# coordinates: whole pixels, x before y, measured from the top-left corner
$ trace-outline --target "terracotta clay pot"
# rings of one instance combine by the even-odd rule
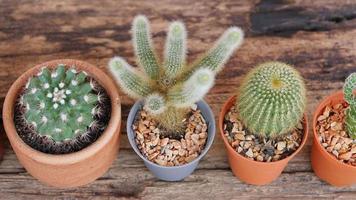
[[[311,157],[311,162],[314,173],[320,178],[325,181],[332,185],[337,186],[346,186],[356,184],[356,167],[347,164],[342,162],[326,151],[324,147],[323,148],[318,140],[318,134],[316,128],[317,123],[317,119],[323,112],[326,106],[330,106],[341,103],[345,102],[343,94],[344,92],[340,91],[328,97],[321,102],[317,108],[314,114],[313,119],[313,132],[314,136],[313,141]]]
[[[5,131],[14,150],[20,162],[32,176],[44,183],[56,187],[65,188],[84,185],[93,181],[104,174],[109,168],[116,157],[119,149],[119,140],[121,120],[121,106],[117,88],[111,78],[110,78],[98,68],[88,63],[82,61],[67,59],[62,60],[55,60],[37,65],[26,72],[13,83],[6,96],[3,108],[3,119]],[[53,68],[59,64],[64,64],[70,66],[75,65],[78,70],[85,71],[99,83],[107,92],[111,100],[111,118],[107,127],[100,137],[94,143],[83,149],[77,152],[59,155],[47,154],[36,150],[25,144],[16,131],[13,118],[15,102],[24,85],[26,84],[28,78],[38,73],[43,66],[47,66]]]
[[[302,149],[306,142],[308,134],[308,125],[306,115],[304,115],[304,135],[301,143],[298,149],[289,156],[281,160],[273,162],[264,162],[254,161],[249,159],[238,153],[232,148],[224,134],[223,125],[224,127],[224,118],[229,109],[234,105],[236,98],[235,96],[230,97],[224,105],[220,113],[219,120],[219,124],[218,124],[221,136],[224,142],[227,153],[230,166],[234,175],[243,181],[250,184],[257,185],[264,185],[269,183],[276,179],[281,174],[283,170],[286,166],[289,161]]]

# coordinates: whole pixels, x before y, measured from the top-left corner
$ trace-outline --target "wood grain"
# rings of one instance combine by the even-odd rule
[[[308,92],[308,108],[307,113],[310,123],[312,114],[320,100],[329,94],[340,89],[346,76],[356,70],[356,2],[352,0],[276,0],[254,1],[245,0],[203,1],[178,0],[158,1],[137,1],[123,0],[83,1],[75,0],[53,1],[40,0],[36,1],[0,0],[0,110],[7,91],[13,82],[25,71],[36,64],[53,59],[66,58],[81,59],[103,68],[111,57],[118,55],[125,57],[131,64],[135,64],[130,34],[131,22],[136,14],[146,14],[150,20],[156,49],[161,55],[169,22],[173,20],[181,20],[185,22],[188,30],[188,61],[196,59],[207,50],[225,29],[233,25],[239,25],[246,33],[246,39],[241,47],[227,64],[225,69],[218,76],[215,86],[206,97],[217,118],[220,108],[226,99],[234,93],[244,75],[255,65],[263,61],[278,60],[292,64],[301,72],[306,81]],[[288,165],[281,176],[270,185],[259,187],[244,184],[233,176],[229,168],[221,139],[217,137],[212,148],[194,173],[182,182],[170,183],[156,180],[147,170],[140,159],[131,149],[124,134],[121,143],[121,149],[118,158],[108,173],[97,181],[84,187],[67,190],[59,190],[45,186],[34,179],[22,168],[7,141],[5,145],[5,155],[0,167],[0,199],[117,199],[121,198],[136,199],[263,199],[356,199],[356,186],[341,188],[332,187],[317,178],[312,172],[309,159],[311,143],[311,134],[305,148]],[[123,120],[126,118],[133,101],[121,93],[123,100]]]

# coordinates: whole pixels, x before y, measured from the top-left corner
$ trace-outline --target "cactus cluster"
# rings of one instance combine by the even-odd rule
[[[37,76],[31,77],[26,85],[24,94],[22,95],[20,103],[24,105],[25,111],[24,116],[27,123],[32,126],[37,134],[53,139],[56,142],[61,142],[75,139],[79,135],[85,134],[88,128],[96,124],[94,117],[93,117],[96,113],[96,105],[100,98],[97,94],[93,93],[93,89],[94,85],[87,81],[87,76],[85,72],[77,72],[74,68],[66,69],[65,65],[60,64],[52,71],[45,67],[41,69]]]
[[[113,58],[109,63],[109,69],[120,86],[131,97],[137,99],[144,99],[144,106],[163,128],[172,133],[178,133],[183,131],[183,121],[189,111],[190,106],[204,97],[213,84],[215,75],[222,68],[224,64],[234,51],[241,44],[243,37],[243,33],[238,27],[233,27],[227,30],[216,43],[214,47],[199,60],[190,66],[186,66],[186,40],[187,34],[184,24],[180,22],[174,22],[169,26],[168,33],[165,45],[164,58],[162,64],[158,59],[153,47],[150,33],[149,22],[145,16],[137,16],[133,22],[132,35],[133,33],[133,44],[139,67],[138,70],[132,67],[123,59],[119,57]]]
[[[345,120],[346,130],[351,138],[356,139],[356,97],[354,93],[353,93],[356,88],[356,73],[353,73],[346,79],[343,90],[344,92],[344,98],[349,105],[349,106],[346,112],[346,118]]]
[[[240,86],[238,97],[236,101],[236,105],[241,119],[245,126],[252,132],[263,137],[275,137],[286,133],[295,128],[302,118],[306,105],[306,91],[303,79],[297,71],[292,67],[286,64],[278,62],[267,62],[258,66],[249,73]]]

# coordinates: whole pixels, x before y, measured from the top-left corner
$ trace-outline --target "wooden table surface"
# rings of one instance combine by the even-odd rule
[[[241,47],[228,62],[225,69],[219,74],[215,86],[205,98],[217,117],[223,103],[238,87],[243,76],[255,65],[263,61],[278,60],[292,64],[300,71],[306,80],[308,91],[308,101],[307,114],[311,123],[312,113],[322,98],[342,88],[345,77],[356,70],[356,0],[296,0],[240,1],[236,0],[214,1],[173,0],[167,1],[138,1],[122,0],[88,1],[70,0],[52,1],[48,0],[28,1],[0,0],[0,110],[9,86],[25,71],[36,64],[57,58],[71,58],[84,60],[104,68],[111,57],[118,55],[125,57],[134,65],[134,59],[130,31],[132,19],[138,14],[146,14],[151,21],[153,36],[157,51],[162,52],[168,24],[173,20],[181,20],[186,23],[188,32],[188,56],[190,61],[196,58],[209,48],[224,30],[233,25],[241,26],[246,34],[246,39]],[[29,175],[19,163],[6,138],[5,141],[5,156],[0,165],[0,199],[115,199],[119,198],[142,199],[312,199],[356,199],[356,186],[338,188],[330,186],[314,175],[310,163],[311,133],[305,147],[288,165],[280,177],[269,185],[260,187],[244,184],[233,176],[229,168],[221,137],[216,137],[213,147],[201,162],[197,170],[183,181],[173,183],[160,181],[153,177],[130,147],[123,127],[119,156],[107,173],[96,181],[84,187],[63,190],[45,186]],[[124,123],[133,101],[121,93]]]

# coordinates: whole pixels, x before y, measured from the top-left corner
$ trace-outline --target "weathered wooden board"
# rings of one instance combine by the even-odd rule
[[[186,23],[188,32],[188,57],[191,62],[207,50],[225,29],[233,25],[241,26],[246,33],[246,40],[216,79],[216,85],[206,97],[217,117],[223,102],[234,93],[244,75],[255,65],[263,61],[276,60],[287,62],[294,65],[305,77],[308,89],[308,109],[307,114],[311,123],[312,113],[321,99],[342,87],[343,81],[349,73],[356,71],[356,2],[352,0],[278,0],[256,1],[243,0],[205,1],[176,0],[164,1],[134,1],[126,0],[82,1],[76,0],[54,1],[22,1],[0,0],[0,110],[8,88],[14,80],[32,66],[51,59],[66,58],[82,59],[103,68],[112,56],[119,55],[128,59],[131,64],[135,64],[130,34],[131,22],[135,14],[146,14],[152,22],[153,37],[157,51],[162,52],[169,20],[181,20]],[[7,141],[4,159],[0,165],[0,199],[115,199],[119,198],[166,199],[280,199],[356,199],[356,186],[341,188],[332,187],[319,179],[312,172],[309,159],[311,143],[311,134],[305,148],[288,165],[281,176],[270,185],[258,187],[245,184],[234,177],[229,169],[221,139],[217,137],[212,148],[194,173],[182,182],[170,183],[157,180],[150,174],[141,161],[131,149],[125,136],[123,134],[119,156],[108,173],[98,180],[88,186],[66,190],[59,190],[43,185],[29,175],[18,162]],[[123,94],[123,119],[126,118],[133,101]]]

